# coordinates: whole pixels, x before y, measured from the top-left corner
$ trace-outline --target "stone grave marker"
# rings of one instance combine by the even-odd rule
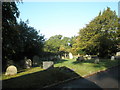
[[[115,60],[115,56],[111,56],[111,60]]]
[[[33,59],[33,66],[39,66],[40,62],[40,58],[38,56],[34,56]]]
[[[100,60],[99,59],[98,57],[97,60],[96,58],[94,63],[97,64],[98,64]]]
[[[116,61],[117,60],[120,60],[120,56],[115,56]]]
[[[116,52],[116,56],[120,56],[120,52]]]
[[[64,55],[63,57],[62,55],[62,59],[65,59]]]
[[[54,65],[53,61],[43,61],[43,69],[47,69],[51,67],[54,67]]]
[[[89,61],[91,59],[91,55],[88,55],[87,59],[88,58]]]
[[[13,75],[17,74],[17,68],[13,65],[9,66],[8,66],[6,70],[5,75]]]
[[[71,52],[69,54],[69,59],[73,59],[73,56]]]
[[[78,61],[84,61],[84,58],[81,56],[76,59]]]
[[[25,65],[24,63],[25,68],[31,68],[32,64],[32,61],[29,59],[25,59]]]

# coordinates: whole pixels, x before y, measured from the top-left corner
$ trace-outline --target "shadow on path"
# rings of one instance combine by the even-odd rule
[[[103,72],[100,72],[94,75],[84,78],[82,78],[70,81],[71,82],[63,83],[63,84],[52,87],[53,88],[93,88],[102,89],[100,90],[104,89],[106,90],[107,88],[111,88],[119,90],[117,89],[120,88],[119,85],[120,87],[120,80],[119,82],[120,78],[120,74],[119,69],[120,71],[120,66],[115,66],[117,67],[114,67]]]

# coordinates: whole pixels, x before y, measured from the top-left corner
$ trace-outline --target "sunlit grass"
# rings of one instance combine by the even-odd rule
[[[35,68],[26,69],[22,72],[19,73],[15,75],[9,76],[3,75],[5,74],[0,75],[1,79],[0,77],[0,81],[2,78],[3,80],[12,78],[17,77],[24,75],[29,74],[40,71],[44,70],[43,69],[39,67],[33,67]]]
[[[110,67],[115,66],[119,64],[120,64],[120,60],[116,60],[112,61],[107,59],[102,61],[101,60],[99,64],[94,64],[94,62],[93,64],[94,60],[88,60],[83,62],[79,62],[75,63],[76,61],[76,59],[65,59],[67,60],[61,63],[57,63],[53,66],[56,67],[64,67],[64,66],[72,70],[76,73],[80,75],[81,76],[83,76],[91,74],[97,72],[101,70],[105,70]],[[3,80],[12,78],[17,77],[28,74],[36,72],[42,71],[43,69],[39,67],[32,67],[34,68],[26,69],[24,71],[12,76],[5,76],[4,73],[1,75],[0,76],[0,80]]]
[[[51,69],[45,70],[43,70],[43,69],[39,67],[35,67],[28,69],[23,70],[23,71],[18,73],[18,74],[11,76],[6,76],[3,74],[1,79],[3,80],[3,84],[5,88],[10,87],[22,88],[26,88],[30,87],[32,88],[36,87],[37,88],[41,87],[55,83],[58,83],[60,81],[64,81],[64,80],[80,76],[85,77],[83,76],[89,75],[91,74],[99,71],[108,69],[110,67],[115,66],[119,64],[120,66],[120,60],[113,60],[115,61],[107,60],[108,59],[100,61],[100,63],[98,64],[92,63],[95,61],[93,60],[89,60],[82,62],[76,62],[76,60],[74,59],[70,60],[72,59],[68,59],[64,60],[58,61],[58,63],[54,64],[54,67],[56,67]],[[18,82],[20,83],[15,83],[17,82]],[[11,79],[12,78],[14,79]],[[15,87],[14,85],[15,84]]]
[[[94,63],[94,60],[85,61],[83,62],[79,62],[75,64],[73,63],[77,60],[74,59],[70,60],[72,59],[67,59],[68,61],[61,63],[55,64],[55,67],[60,67],[65,66],[73,70],[78,74],[81,76],[83,76],[91,74],[97,72],[101,70],[105,70],[110,67],[115,66],[119,64],[120,64],[120,60],[116,60],[112,61],[107,59],[103,61],[99,61],[101,62],[99,64],[91,63],[93,61]]]

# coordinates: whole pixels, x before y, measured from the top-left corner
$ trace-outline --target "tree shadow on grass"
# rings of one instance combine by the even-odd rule
[[[61,63],[66,62],[64,61],[69,61],[65,59],[62,59],[54,61],[54,64]]]
[[[6,89],[14,89],[18,88],[25,89],[29,89],[33,88],[34,89],[43,88],[43,87],[54,83],[58,83],[58,82],[66,80],[74,77],[78,77],[84,79],[84,81],[87,83],[84,83],[85,86],[89,88],[90,87],[93,88],[93,87],[96,88],[101,88],[94,83],[83,78],[77,74],[77,73],[70,69],[66,67],[56,67],[54,68],[55,67],[51,68],[41,71],[25,75],[18,77],[5,80],[4,79],[2,84],[3,86],[3,90]],[[89,87],[88,86],[89,83]]]
[[[89,63],[94,63],[95,60],[93,59],[90,60],[78,61],[77,60],[71,63],[76,64]]]

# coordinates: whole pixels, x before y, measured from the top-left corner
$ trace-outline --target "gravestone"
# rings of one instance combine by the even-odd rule
[[[111,56],[111,60],[115,60],[115,56]]]
[[[81,55],[81,57],[79,57],[78,56],[77,61],[84,61],[84,59]]]
[[[100,60],[99,59],[98,57],[97,60],[96,58],[94,63],[97,64],[98,64]]]
[[[71,52],[69,54],[69,59],[73,59],[73,56]]]
[[[92,57],[91,55],[91,59],[98,59],[98,56],[93,55]]]
[[[61,57],[59,54],[58,56],[59,60]]]
[[[32,61],[29,59],[25,59],[25,62],[24,67],[27,68],[31,68],[32,64]]]
[[[65,59],[64,55],[63,57],[62,55],[62,59]]]
[[[47,69],[51,67],[54,67],[54,65],[53,61],[44,61],[43,64],[43,69]]]
[[[13,65],[9,66],[8,65],[8,69],[7,67],[5,75],[13,75],[17,74],[17,68]]]
[[[88,55],[87,59],[88,58],[89,61],[91,59],[91,55]]]
[[[120,56],[115,56],[116,61],[117,60],[120,60]]]
[[[116,52],[116,56],[120,56],[120,52]]]
[[[39,66],[40,64],[40,58],[38,56],[34,56],[33,59],[33,66]]]

